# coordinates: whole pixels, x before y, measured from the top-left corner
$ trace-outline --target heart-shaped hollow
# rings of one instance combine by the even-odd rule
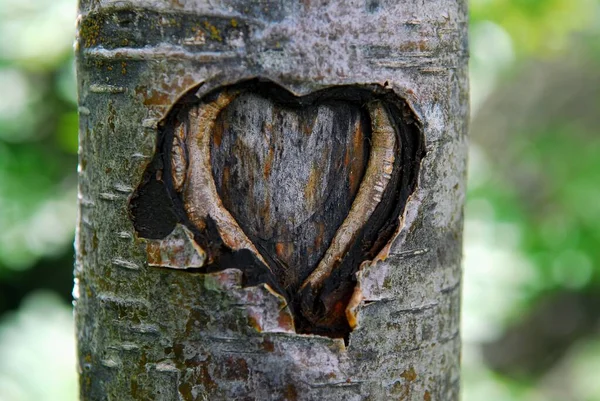
[[[303,105],[293,99],[286,102],[263,93],[241,92],[224,108],[215,121],[210,147],[212,172],[220,199],[279,280],[282,287],[295,291],[323,258],[336,232],[348,215],[365,171],[370,149],[368,138],[370,125],[367,114],[357,105],[350,102],[328,99]]]
[[[194,233],[194,239],[207,253],[208,264],[201,271],[211,271],[234,267],[243,270],[248,284],[266,283],[286,298],[294,314],[297,331],[339,337],[347,336],[355,322],[349,310],[356,284],[356,272],[364,265],[386,256],[391,242],[399,232],[401,216],[408,198],[416,187],[418,171],[423,154],[421,126],[407,103],[393,92],[378,85],[362,86],[335,86],[299,98],[270,81],[256,79],[215,90],[197,100],[191,93],[181,99],[162,123],[159,149],[130,205],[135,225],[139,235],[154,238],[169,230],[158,224],[152,228],[147,214],[159,200],[144,200],[141,194],[161,183],[173,206],[170,213]]]

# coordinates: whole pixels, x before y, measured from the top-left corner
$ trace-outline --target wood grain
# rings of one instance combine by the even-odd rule
[[[287,105],[253,93],[246,93],[239,96],[219,115],[212,138],[211,152],[213,173],[218,191],[223,203],[258,249],[271,263],[274,273],[279,277],[284,288],[295,289],[315,268],[329,247],[337,229],[347,217],[365,170],[369,150],[368,139],[368,118],[360,107],[351,103],[335,100],[305,106]]]

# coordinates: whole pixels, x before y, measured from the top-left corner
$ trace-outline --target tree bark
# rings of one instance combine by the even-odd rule
[[[75,288],[81,400],[458,400],[460,364],[459,326],[462,230],[468,110],[466,0],[321,2],[226,0],[216,2],[197,0],[81,0],[76,44],[80,115],[79,212]]]

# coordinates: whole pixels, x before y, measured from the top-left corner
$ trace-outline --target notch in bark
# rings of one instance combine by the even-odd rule
[[[216,89],[199,99],[194,96],[197,87],[182,97],[159,125],[159,146],[130,204],[130,210],[138,235],[147,238],[164,238],[179,222],[187,228],[202,257],[192,268],[192,272],[208,272],[233,267],[243,270],[246,284],[266,283],[286,299],[294,313],[296,331],[344,338],[357,323],[352,306],[357,271],[364,265],[386,257],[390,243],[399,232],[401,216],[409,195],[415,190],[423,148],[420,124],[405,100],[381,86],[334,86],[299,98],[271,81],[256,79]]]

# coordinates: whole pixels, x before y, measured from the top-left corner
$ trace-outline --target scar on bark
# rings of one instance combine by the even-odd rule
[[[419,167],[424,151],[421,124],[407,102],[390,90],[378,85],[334,86],[299,98],[272,81],[254,79],[211,91],[200,99],[195,96],[197,87],[182,97],[159,125],[157,150],[130,202],[130,214],[139,237],[157,239],[166,237],[179,222],[193,234],[193,239],[206,254],[205,265],[188,271],[204,273],[231,268],[243,270],[245,285],[266,284],[286,298],[293,312],[297,332],[345,338],[356,324],[355,308],[358,301],[356,274],[362,267],[386,257],[389,247],[401,228],[401,219],[407,200],[416,188]]]

